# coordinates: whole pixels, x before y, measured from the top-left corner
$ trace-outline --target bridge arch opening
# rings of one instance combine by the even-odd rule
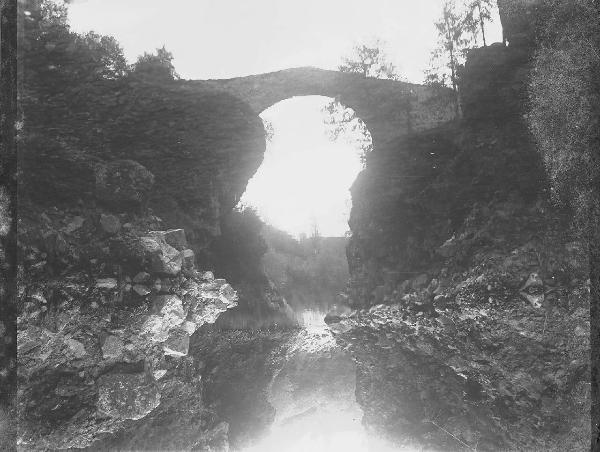
[[[363,167],[365,157],[373,148],[371,135],[366,125],[352,109],[335,102],[334,98],[314,95],[292,97],[278,102],[262,111],[259,115],[265,124],[266,148],[263,162],[249,182],[238,206],[252,206],[265,222],[296,237],[309,236],[317,231],[320,236],[343,237],[348,231],[348,220],[351,208],[350,187]]]

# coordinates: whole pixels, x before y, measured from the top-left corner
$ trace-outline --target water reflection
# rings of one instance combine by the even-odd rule
[[[265,303],[244,303],[220,317],[215,327],[232,333],[236,330],[246,330],[253,338],[257,329],[268,335],[287,328],[294,328],[297,332],[290,335],[283,348],[285,352],[277,367],[272,369],[272,378],[264,389],[266,398],[264,402],[271,406],[274,413],[270,426],[250,445],[250,436],[230,438],[235,445],[231,449],[247,452],[283,452],[308,451],[313,452],[398,451],[384,441],[370,434],[362,424],[363,413],[356,399],[356,367],[350,356],[338,346],[324,319],[327,313],[336,307],[334,297],[313,300],[308,297],[293,297],[289,303],[282,299]],[[242,419],[237,415],[230,419],[230,435],[241,430],[237,423],[245,424],[250,421]],[[247,416],[254,416],[252,410],[248,410],[241,398],[236,398],[240,406],[234,411],[238,413],[245,412]],[[262,351],[252,349],[244,353],[262,354]],[[265,362],[275,362],[272,358],[264,356]],[[240,384],[246,386],[248,382],[240,380]],[[255,415],[261,417],[258,410]]]
[[[377,452],[398,451],[382,440],[369,436],[361,426],[357,425],[360,421],[353,419],[349,420],[342,417],[335,410],[329,413],[311,417],[304,422],[297,422],[290,425],[284,425],[274,426],[268,437],[256,445],[244,450],[244,452],[361,452],[370,451]]]
[[[292,452],[301,451],[328,452],[379,451],[383,452],[395,450],[384,441],[369,434],[361,423],[362,412],[355,398],[355,365],[349,356],[338,347],[323,320],[324,312],[306,310],[298,314],[300,322],[305,329],[296,336],[285,363],[274,379],[269,390],[269,401],[276,411],[275,418],[270,430],[266,436],[256,444],[245,449],[244,452]]]

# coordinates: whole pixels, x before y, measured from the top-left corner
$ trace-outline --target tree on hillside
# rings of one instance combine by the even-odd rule
[[[485,23],[491,21],[492,15],[492,11],[494,6],[495,0],[470,0],[466,5],[466,24],[468,29],[472,34],[475,43],[477,43],[477,37],[479,30],[481,33],[484,47],[487,46],[485,32]]]
[[[53,85],[62,92],[82,84],[104,79],[116,79],[124,76],[128,70],[122,48],[112,36],[103,36],[93,32],[82,34],[71,32],[67,22],[67,5],[63,3],[46,0],[39,1],[27,0],[21,9],[23,28],[20,57],[24,67],[24,82],[26,87],[35,86],[49,88]]]
[[[317,222],[313,219],[311,227],[311,234],[309,238],[310,245],[312,254],[318,254],[320,251],[320,246],[322,238]]]
[[[438,45],[432,53],[432,63],[427,76],[426,83],[433,84],[440,84],[445,85],[448,76],[444,74],[445,69],[449,71],[449,76],[451,87],[454,93],[454,106],[456,117],[460,116],[458,85],[458,69],[464,60],[470,39],[464,35],[469,29],[469,22],[466,15],[459,12],[456,7],[454,0],[445,0],[442,9],[442,16],[435,24],[438,34]]]
[[[338,68],[339,72],[356,73],[360,74],[364,77],[371,77],[383,79],[388,79],[399,80],[395,66],[388,61],[381,42],[378,40],[372,45],[363,44],[354,46],[352,55],[344,57],[342,63]]]
[[[254,282],[261,283],[265,280],[260,260],[267,251],[267,245],[261,233],[264,223],[260,218],[256,210],[250,206],[241,208],[236,208],[223,217],[221,224],[221,235],[212,243],[211,248],[215,270],[233,283],[246,282]]]
[[[89,126],[99,114],[100,108],[91,109],[83,107],[88,102],[100,105],[109,102],[115,91],[109,84],[118,79],[124,79],[127,69],[126,61],[122,50],[115,38],[94,33],[80,34],[70,31],[67,19],[67,4],[48,0],[25,0],[19,10],[22,25],[21,30],[19,58],[23,68],[23,73],[20,97],[24,118],[23,139],[29,144],[22,149],[31,150],[31,158],[36,159],[33,139],[42,150],[50,152],[49,142],[60,137],[59,141],[72,140],[77,136],[78,143],[72,143],[75,149],[81,149],[83,137],[97,136],[96,127]]]
[[[157,48],[155,53],[144,52],[144,54],[139,56],[137,60],[133,65],[132,70],[132,75],[139,77],[145,80],[156,81],[170,81],[178,79],[179,77],[175,70],[173,63],[173,55],[164,46],[161,48]]]
[[[106,79],[116,79],[125,76],[128,70],[128,66],[122,49],[117,41],[114,37],[100,35],[94,32],[89,32],[80,36],[79,34],[76,38],[80,45],[81,53],[81,60],[85,61],[88,65],[93,66],[96,73],[99,77]]]

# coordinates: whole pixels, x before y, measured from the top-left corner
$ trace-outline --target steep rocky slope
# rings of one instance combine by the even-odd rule
[[[471,51],[460,77],[464,117],[461,121],[394,140],[376,150],[352,188],[353,206],[350,223],[353,235],[348,249],[351,303],[357,308],[370,309],[328,319],[339,342],[351,351],[358,365],[357,396],[365,412],[365,422],[400,444],[414,441],[434,450],[582,450],[587,448],[589,433],[589,273],[585,243],[570,223],[570,214],[552,206],[541,163],[525,123],[529,47],[494,45]]]
[[[146,211],[139,213],[121,213],[83,205],[47,209],[34,204],[22,204],[19,237],[20,259],[18,337],[18,393],[19,443],[22,450],[48,450],[90,447],[101,451],[118,435],[125,435],[130,448],[154,435],[166,445],[203,450],[223,450],[227,443],[226,424],[207,415],[201,396],[202,383],[197,360],[188,354],[190,338],[201,325],[215,322],[220,313],[236,305],[237,294],[226,281],[196,269],[194,252],[189,248],[184,229],[164,229],[162,220]],[[122,178],[109,184],[102,177],[96,184],[97,191],[126,197],[140,189],[139,179]],[[138,164],[137,169],[151,183],[150,173]]]

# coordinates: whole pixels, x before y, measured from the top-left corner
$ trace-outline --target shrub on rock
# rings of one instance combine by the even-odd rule
[[[142,165],[132,160],[118,160],[107,163],[101,163],[96,165],[95,170],[95,194],[97,199],[106,204],[113,209],[119,211],[123,211],[133,208],[142,206],[146,201],[148,194],[154,183],[154,175]]]

